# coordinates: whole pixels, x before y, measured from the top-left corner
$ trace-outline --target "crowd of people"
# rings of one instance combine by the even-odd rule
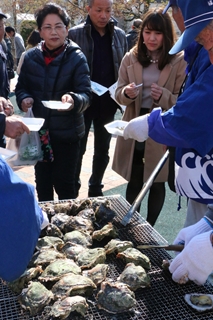
[[[48,3],[35,11],[38,39],[28,51],[19,34],[11,27],[5,27],[6,15],[0,11],[0,72],[1,76],[0,91],[0,135],[1,147],[6,147],[5,136],[15,138],[30,130],[19,118],[13,117],[13,106],[9,99],[10,88],[7,67],[7,55],[4,49],[5,32],[8,37],[14,37],[16,65],[24,51],[15,92],[18,107],[25,113],[31,107],[35,117],[44,118],[44,124],[39,133],[44,158],[35,165],[35,183],[39,201],[47,201],[54,200],[54,190],[60,199],[76,199],[81,186],[80,175],[83,156],[86,150],[87,138],[92,124],[94,128],[94,151],[91,174],[88,184],[88,197],[103,196],[103,176],[109,161],[109,149],[111,136],[104,127],[106,123],[113,121],[118,105],[110,96],[109,92],[99,96],[92,92],[91,80],[108,88],[117,81],[115,96],[117,102],[126,106],[122,119],[128,122],[123,135],[117,139],[113,163],[113,169],[127,180],[126,198],[129,203],[133,202],[153,168],[169,146],[173,147],[175,156],[173,165],[175,193],[188,198],[188,206],[185,226],[178,234],[173,243],[184,244],[184,250],[174,258],[169,268],[174,281],[178,281],[187,274],[188,278],[198,284],[203,284],[213,269],[213,195],[211,103],[213,99],[211,86],[213,57],[213,8],[211,2],[204,0],[171,0],[165,9],[150,9],[142,18],[135,42],[128,46],[128,37],[123,30],[115,25],[115,21],[112,17],[112,0],[89,0],[86,8],[88,15],[85,22],[69,29],[70,19],[65,9],[54,3]],[[25,269],[33,253],[41,229],[48,225],[48,219],[36,200],[34,187],[21,180],[0,156],[0,173],[2,221],[0,225],[1,256],[0,277],[9,281],[16,279]],[[165,197],[165,183],[168,178],[168,163],[150,189],[146,220],[153,226],[161,211]],[[56,100],[70,104],[68,109],[51,110],[43,107],[42,100]],[[173,23],[167,11],[171,6],[174,19],[183,34],[176,41]],[[14,203],[18,220],[14,218]]]

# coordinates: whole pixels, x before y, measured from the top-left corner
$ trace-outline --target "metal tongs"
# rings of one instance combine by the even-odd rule
[[[121,222],[122,225],[126,226],[130,221],[133,215],[139,206],[141,202],[144,198],[159,173],[167,160],[169,157],[169,151],[168,149],[160,160],[152,173],[148,179],[147,182],[145,182],[140,192],[134,201],[126,215],[123,218]]]

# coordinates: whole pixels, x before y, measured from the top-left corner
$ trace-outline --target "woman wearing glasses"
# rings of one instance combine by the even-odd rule
[[[55,3],[49,3],[36,11],[35,16],[40,35],[43,40],[39,43],[37,47],[28,50],[25,56],[15,91],[18,105],[22,111],[27,112],[28,108],[32,108],[35,117],[46,119],[39,133],[43,152],[43,161],[39,161],[35,166],[35,175],[36,187],[39,201],[48,201],[54,199],[54,189],[57,194],[59,199],[70,199],[76,197],[74,179],[79,150],[79,140],[84,136],[84,128],[83,111],[89,106],[91,94],[89,71],[86,59],[80,48],[73,42],[67,38],[70,19],[65,10]],[[65,110],[59,110],[46,108],[42,103],[43,100],[55,100],[69,103],[70,107]]]

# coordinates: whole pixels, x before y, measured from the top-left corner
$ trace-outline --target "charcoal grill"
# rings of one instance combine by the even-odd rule
[[[96,294],[88,299],[89,309],[85,316],[87,320],[134,320],[138,319],[145,320],[192,320],[213,319],[213,311],[209,311],[204,313],[199,313],[188,306],[184,300],[184,294],[193,292],[208,294],[207,293],[213,294],[213,289],[210,283],[206,282],[205,286],[198,286],[194,283],[190,283],[186,285],[179,285],[172,281],[169,271],[164,271],[161,266],[163,259],[169,259],[172,257],[163,249],[150,249],[142,252],[149,256],[152,266],[149,272],[151,280],[151,287],[139,289],[135,292],[137,303],[136,307],[130,312],[123,313],[114,315],[98,309],[96,305]],[[120,239],[132,241],[135,246],[144,243],[149,244],[166,244],[165,239],[154,229],[136,212],[129,225],[125,228],[121,223],[122,217],[129,211],[130,206],[123,197],[119,195],[109,196],[103,198],[111,200],[113,209],[118,213],[113,222],[118,229]],[[1,280],[0,285],[0,320],[44,320],[49,319],[47,312],[31,317],[28,312],[23,311],[17,300],[17,296],[13,294],[5,283]],[[125,267],[125,263],[121,260],[116,258],[115,253],[107,256],[107,262],[110,266],[109,277],[116,280]],[[83,319],[79,317],[74,319]]]

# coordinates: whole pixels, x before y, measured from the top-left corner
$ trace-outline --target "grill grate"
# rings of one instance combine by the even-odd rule
[[[151,320],[193,320],[212,319],[212,311],[203,313],[199,313],[189,307],[185,302],[183,297],[187,293],[209,293],[213,294],[213,287],[208,283],[203,286],[198,286],[193,283],[185,285],[179,285],[173,282],[169,272],[162,270],[161,264],[163,259],[169,259],[172,257],[163,249],[152,249],[142,251],[142,252],[149,256],[152,266],[149,272],[151,280],[151,288],[146,288],[138,289],[135,293],[137,304],[133,311],[114,315],[106,312],[102,310],[98,310],[96,306],[96,293],[88,299],[89,309],[84,318],[88,320]],[[136,212],[130,223],[127,227],[122,226],[120,222],[130,207],[124,198],[119,195],[106,197],[112,202],[112,208],[118,213],[113,223],[118,229],[120,239],[132,241],[135,246],[143,243],[156,244],[166,244],[166,241]],[[17,297],[12,293],[5,283],[1,280],[0,285],[0,320],[48,320],[48,311],[34,317],[30,317],[28,312],[24,312],[17,301]],[[110,265],[109,278],[116,280],[125,267],[125,263],[121,259],[117,259],[115,254],[107,255],[107,262]],[[82,317],[71,317],[67,319],[82,319]],[[98,243],[99,246],[106,244],[104,243]]]

